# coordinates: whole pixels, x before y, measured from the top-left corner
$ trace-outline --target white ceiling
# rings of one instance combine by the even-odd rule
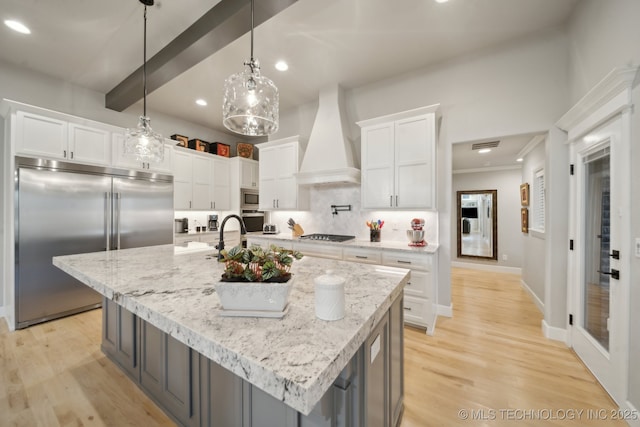
[[[350,89],[504,43],[561,25],[566,21],[578,0],[451,0],[443,5],[431,0],[300,0],[255,30],[255,57],[261,61],[263,74],[272,79],[280,90],[280,111],[316,100],[320,88],[336,82]],[[103,93],[107,93],[142,64],[142,4],[135,0],[0,0],[0,19],[19,19],[32,29],[30,37],[15,33],[2,25],[0,29],[0,60],[42,72]],[[245,35],[152,93],[147,98],[149,109],[185,119],[215,129],[224,130],[221,124],[222,87],[225,77],[241,70],[243,61],[249,56],[249,36]],[[148,58],[153,55],[215,5],[219,0],[158,0],[148,13]],[[272,68],[278,59],[286,60],[290,67],[286,73]],[[210,104],[205,108],[194,105],[197,98],[205,98]],[[127,110],[137,114],[141,107],[139,102]]]
[[[537,134],[526,134],[488,139],[462,143],[453,144],[452,149],[452,168],[453,172],[483,168],[519,167],[521,163],[517,162],[518,155],[521,151]],[[499,145],[488,153],[481,154],[476,150],[471,149],[474,143],[490,142],[491,141],[499,141]]]

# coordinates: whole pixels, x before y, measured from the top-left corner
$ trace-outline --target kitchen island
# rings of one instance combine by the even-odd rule
[[[175,255],[172,244],[152,247],[55,257],[53,264],[104,295],[103,351],[113,360],[181,425],[270,425],[315,426],[328,425],[380,426],[397,425],[402,408],[402,290],[409,277],[409,270],[306,257],[293,264],[294,284],[285,316],[281,319],[221,317],[221,305],[213,287],[224,268],[208,253]],[[313,278],[323,274],[328,268],[346,279],[345,292],[346,314],[344,319],[332,323],[315,318]]]

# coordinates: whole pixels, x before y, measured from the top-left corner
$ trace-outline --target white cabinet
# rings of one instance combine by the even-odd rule
[[[174,210],[228,210],[230,206],[230,173],[229,160],[226,158],[194,152],[190,150],[177,147],[173,151],[174,177]]]
[[[255,189],[259,188],[259,163],[255,160],[238,157],[234,158],[239,162],[239,166],[240,188],[248,188]]]
[[[378,118],[357,122],[361,129],[362,151],[361,165],[362,175],[362,203],[364,209],[435,209],[436,205],[435,185],[436,173],[435,163],[436,155],[436,126],[438,105],[434,105]]]
[[[169,140],[164,145],[164,160],[158,163],[152,162],[143,162],[138,160],[134,157],[130,156],[124,154],[124,140],[125,130],[123,129],[120,131],[112,133],[112,150],[113,166],[120,168],[141,170],[151,172],[157,172],[169,174],[173,174],[173,141]]]
[[[437,315],[437,253],[412,252],[412,251],[358,247],[343,243],[310,242],[259,238],[248,238],[249,243],[267,247],[271,244],[285,247],[285,243],[307,256],[335,259],[370,264],[378,264],[393,267],[399,267],[411,270],[411,275],[404,289],[404,320],[406,324],[424,328],[428,334],[433,334]]]
[[[316,242],[307,242],[293,241],[293,250],[297,250],[307,256],[318,257],[332,259],[336,259],[340,260],[343,256],[342,248],[338,246],[332,245],[327,245],[322,243]]]
[[[420,254],[403,251],[384,251],[382,254],[382,264],[390,266],[406,268],[411,269],[411,277],[404,290],[404,313],[405,323],[427,328],[427,333],[432,334],[436,319],[436,279],[435,266],[437,265],[436,254]]]
[[[111,165],[111,132],[107,130],[24,111],[16,111],[16,137],[15,142],[16,154],[61,159],[76,162],[103,165]]]
[[[294,249],[293,247],[293,243],[291,240],[275,239],[264,239],[262,238],[256,239],[252,237],[247,237],[247,247],[255,246],[259,246],[267,250],[271,245],[273,245],[284,248],[290,250]]]
[[[297,136],[278,140],[256,145],[260,150],[259,173],[260,201],[259,208],[263,210],[304,210],[309,208],[309,188],[298,186],[295,175],[298,171],[302,158],[302,154]]]

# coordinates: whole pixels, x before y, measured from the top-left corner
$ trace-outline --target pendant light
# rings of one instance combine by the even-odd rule
[[[143,114],[140,118],[137,128],[130,128],[125,131],[124,152],[125,156],[134,157],[139,161],[158,162],[164,161],[164,140],[161,134],[153,131],[150,126],[150,119],[146,114],[146,97],[147,93],[146,80],[146,60],[147,6],[153,6],[155,0],[139,0],[144,6],[143,71]]]
[[[245,69],[241,72],[232,75],[225,80],[224,87],[225,91],[223,105],[223,124],[229,130],[243,135],[254,136],[264,136],[276,132],[278,128],[279,112],[279,98],[278,89],[271,80],[261,75],[259,61],[253,57],[254,43],[254,0],[251,0],[251,52],[249,61],[244,63]]]

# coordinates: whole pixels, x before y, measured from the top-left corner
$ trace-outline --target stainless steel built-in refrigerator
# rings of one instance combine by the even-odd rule
[[[23,328],[34,324],[98,307],[101,303],[101,295],[52,265],[53,256],[165,244],[173,242],[173,176],[87,166],[60,162],[22,158],[16,160],[15,263],[15,292],[16,328]]]

